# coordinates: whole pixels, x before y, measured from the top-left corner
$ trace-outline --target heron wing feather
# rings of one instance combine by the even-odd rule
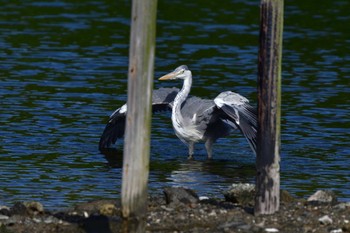
[[[244,97],[236,93],[229,91],[220,94],[213,100],[218,108],[222,109],[228,120],[234,123],[237,127],[244,135],[255,154],[256,154],[257,134],[257,117],[256,108],[250,105],[248,100]]]
[[[197,97],[189,97],[183,105],[181,111],[184,118],[185,119],[183,120],[192,121],[192,124],[196,125],[197,130],[201,131],[203,133],[206,129],[211,119],[213,111],[216,106],[213,100],[206,99],[202,99]]]
[[[124,136],[125,126],[125,120],[127,111],[127,107],[125,103],[124,105],[116,110],[112,113],[106,126],[100,138],[99,145],[99,149],[107,148],[116,142],[118,138],[122,138]],[[152,112],[156,112],[169,110],[170,112],[172,105],[172,103],[177,94],[179,90],[178,88],[161,88],[153,91],[152,100]]]

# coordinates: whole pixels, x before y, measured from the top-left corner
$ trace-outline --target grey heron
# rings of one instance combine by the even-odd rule
[[[229,91],[222,92],[213,100],[189,96],[190,91],[192,84],[192,74],[186,65],[181,65],[171,72],[158,79],[165,80],[183,79],[183,86],[181,90],[174,88],[162,88],[154,90],[152,101],[153,111],[170,110],[172,111],[171,117],[173,126],[175,133],[180,140],[188,146],[188,158],[193,160],[194,148],[195,143],[202,141],[205,145],[208,159],[212,159],[212,151],[213,143],[219,138],[228,136],[232,130],[239,129],[245,137],[254,153],[256,154],[257,116],[256,109],[250,105],[248,99],[236,93]],[[116,139],[123,137],[124,133],[127,105],[125,104],[119,108],[111,115],[109,120],[101,137],[99,145],[100,150],[107,147],[116,142]]]

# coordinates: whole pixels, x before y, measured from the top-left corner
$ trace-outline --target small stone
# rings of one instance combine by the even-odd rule
[[[344,203],[340,203],[335,206],[335,208],[344,210],[345,209],[350,208],[350,202],[342,202]]]
[[[10,216],[11,215],[11,211],[9,207],[3,206],[1,207],[0,208],[0,214],[3,215]]]
[[[37,218],[33,218],[33,220],[35,223],[39,223],[42,222],[41,219]]]
[[[31,202],[25,202],[23,203],[27,209],[27,211],[31,214],[43,213],[44,211],[43,205],[41,203],[37,202],[33,202],[35,201]]]
[[[77,204],[72,210],[72,211],[76,211],[80,215],[82,215],[84,211],[88,213],[90,217],[93,214],[97,214],[97,213],[105,215],[113,215],[114,211],[117,207],[117,203],[115,201],[107,200],[93,200],[91,201]]]
[[[214,210],[212,211],[207,215],[210,216],[217,216],[216,212]]]
[[[324,216],[318,219],[319,222],[324,225],[329,225],[333,223],[333,221],[328,215],[324,215]]]
[[[223,209],[221,209],[220,212],[220,214],[227,214],[227,210]]]
[[[53,222],[54,220],[55,219],[51,216],[47,217],[44,221],[44,223],[49,224]]]
[[[23,215],[21,216],[29,215],[33,216],[44,212],[44,209],[42,204],[38,202],[16,202],[12,207],[9,212],[10,215]]]
[[[0,206],[0,211],[3,210],[10,210],[10,208],[6,206]]]
[[[334,193],[335,192],[333,192],[329,190],[319,190],[317,191],[306,200],[309,202],[315,202],[332,203],[336,203],[337,201],[337,199]]]
[[[169,212],[175,210],[173,208],[169,208],[163,205],[161,205],[161,208]]]
[[[78,215],[78,212],[74,211],[73,212],[69,212],[68,214],[74,216]]]
[[[102,206],[101,204],[100,211],[99,209],[100,214],[107,216],[109,216],[116,215],[118,211],[115,205],[113,204],[103,204]]]
[[[26,206],[21,202],[17,202],[12,206],[11,211],[11,215],[27,215],[28,213]]]
[[[350,224],[348,220],[344,220],[344,224],[342,228],[343,231],[346,232],[350,232]]]
[[[266,227],[265,232],[279,232],[279,230],[275,228],[267,228]]]
[[[247,225],[244,222],[240,221],[233,221],[231,222],[227,222],[222,224],[217,227],[220,228],[229,230],[229,228],[239,228],[241,226]]]
[[[264,218],[261,222],[254,224],[258,227],[264,227],[265,223],[265,219]]]
[[[89,214],[85,211],[84,210],[83,214],[85,218],[88,218],[89,216]]]
[[[331,233],[342,233],[343,232],[342,229],[334,229],[329,232]]]
[[[9,219],[9,217],[5,215],[0,215],[0,220],[5,220]]]

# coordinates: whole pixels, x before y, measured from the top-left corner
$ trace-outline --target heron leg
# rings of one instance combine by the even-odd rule
[[[194,151],[194,142],[190,142],[188,143],[189,153],[188,158],[189,160],[193,160],[195,158],[193,157]]]
[[[209,138],[210,139],[207,139],[205,143],[205,147],[207,152],[207,157],[208,159],[212,159],[212,149],[214,141],[213,140]]]

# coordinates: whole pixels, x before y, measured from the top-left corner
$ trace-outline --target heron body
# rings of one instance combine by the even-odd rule
[[[190,91],[192,84],[192,74],[187,66],[183,65],[166,75],[162,76],[159,80],[166,80],[183,79],[183,85],[181,90],[174,88],[162,88],[153,92],[153,100],[152,98],[153,111],[167,110],[171,109],[172,113],[171,117],[173,126],[175,133],[180,140],[187,145],[189,150],[188,155],[191,160],[193,157],[195,143],[202,141],[205,142],[205,146],[207,153],[207,157],[211,160],[213,143],[219,138],[228,136],[232,130],[239,129],[248,141],[254,153],[256,153],[256,146],[257,124],[256,109],[251,106],[246,98],[236,93],[230,91],[222,92],[213,100],[205,99],[189,96]],[[111,116],[109,121],[100,140],[100,149],[106,147],[115,142],[118,137],[123,137],[125,125],[126,104],[117,109]]]

